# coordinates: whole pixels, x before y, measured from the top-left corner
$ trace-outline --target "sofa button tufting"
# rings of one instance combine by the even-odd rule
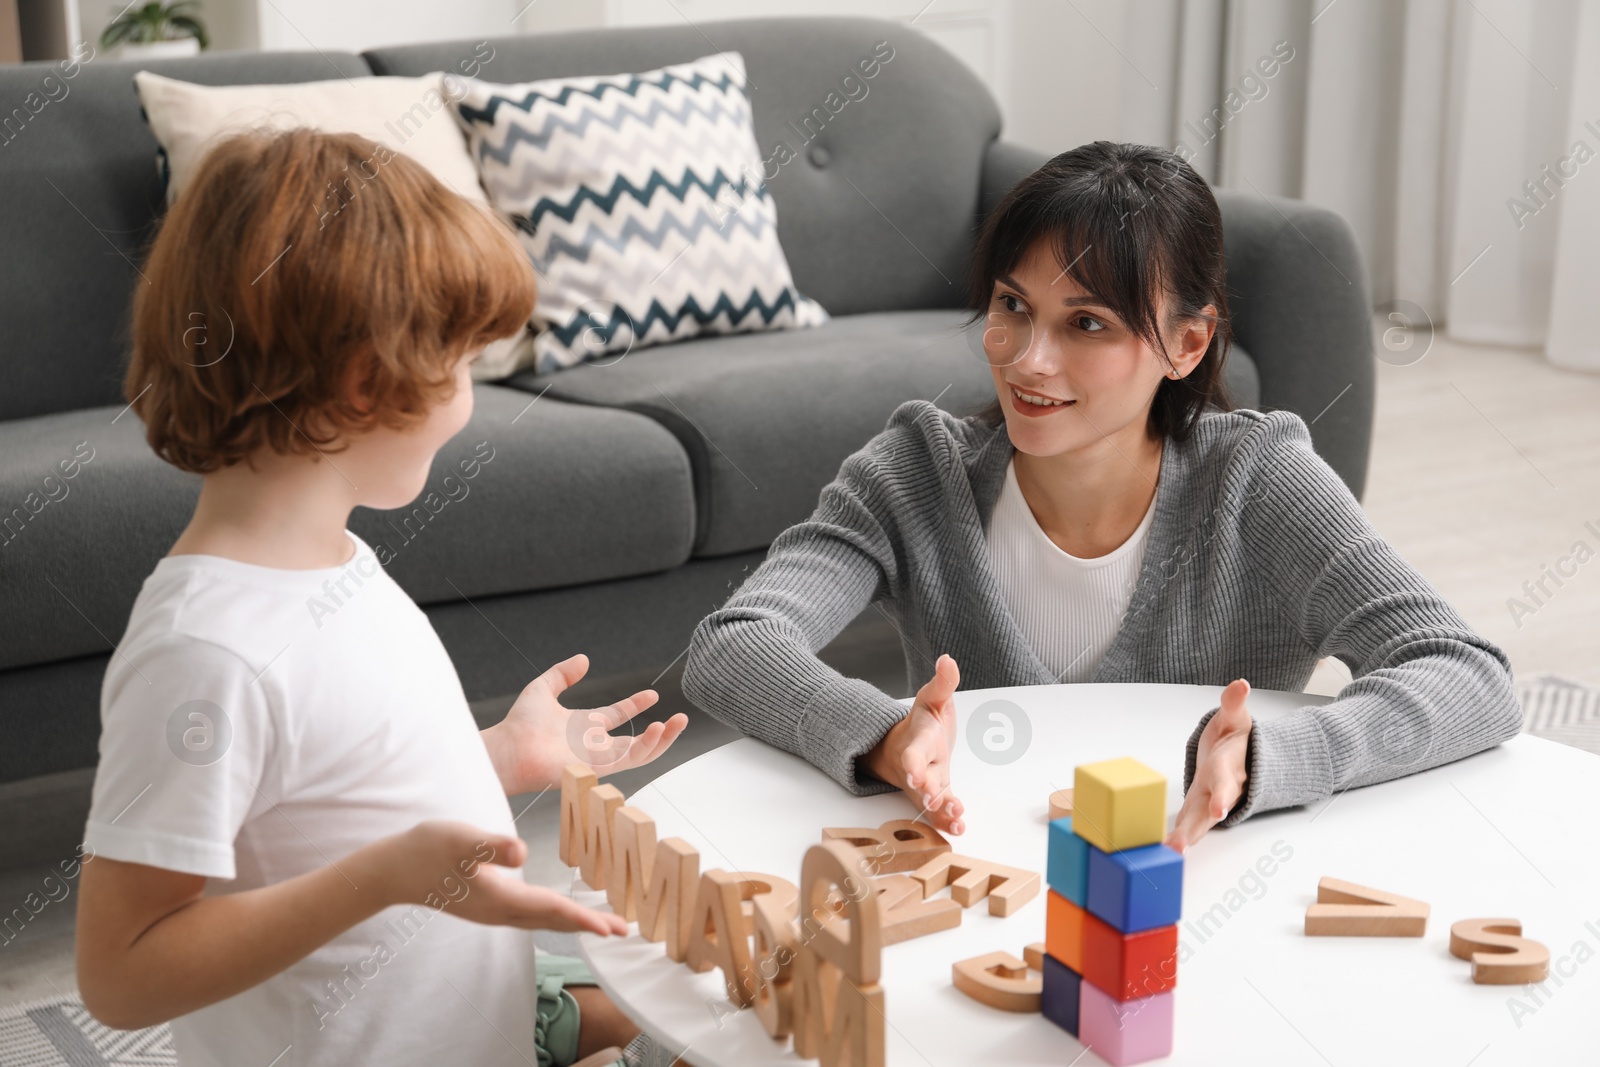
[[[820,145],[814,145],[809,150],[807,156],[808,160],[816,167],[820,169],[826,167],[830,161],[831,156],[827,149]]]

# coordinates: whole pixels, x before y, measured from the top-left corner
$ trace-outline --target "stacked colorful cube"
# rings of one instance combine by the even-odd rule
[[[1078,766],[1075,774],[1072,816],[1050,822],[1047,867],[1048,894],[1042,1004],[1044,1016],[1074,1035],[1100,1057],[1119,1067],[1165,1056],[1171,1053],[1183,863],[1182,855],[1165,845],[1167,783],[1163,776],[1134,759],[1123,758]]]

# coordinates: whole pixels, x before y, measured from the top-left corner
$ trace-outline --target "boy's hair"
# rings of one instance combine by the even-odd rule
[[[253,131],[231,136],[212,147],[164,220],[152,246],[132,305],[132,354],[124,389],[157,455],[183,470],[204,473],[234,464],[264,447],[285,455],[328,450],[341,436],[381,425],[403,429],[454,392],[454,364],[464,353],[523,328],[535,302],[535,276],[530,262],[502,222],[450,190],[418,163],[362,136],[299,128],[275,133]]]

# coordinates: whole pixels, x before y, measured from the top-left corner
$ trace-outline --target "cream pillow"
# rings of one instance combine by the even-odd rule
[[[450,99],[463,91],[459,80],[437,72],[419,77],[363,77],[296,84],[204,86],[141,71],[133,77],[148,124],[161,149],[165,162],[168,204],[182,191],[208,147],[226,134],[249,128],[281,129],[303,127],[365,136],[422,164],[445,185],[471,201],[488,204],[462,132],[450,110]]]

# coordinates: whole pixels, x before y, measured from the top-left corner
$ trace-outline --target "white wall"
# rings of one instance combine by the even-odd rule
[[[264,50],[302,50],[312,48],[355,52],[370,48],[438,39],[498,37],[518,32],[517,15],[523,4],[513,0],[468,0],[446,4],[431,0],[259,0],[260,47]]]

